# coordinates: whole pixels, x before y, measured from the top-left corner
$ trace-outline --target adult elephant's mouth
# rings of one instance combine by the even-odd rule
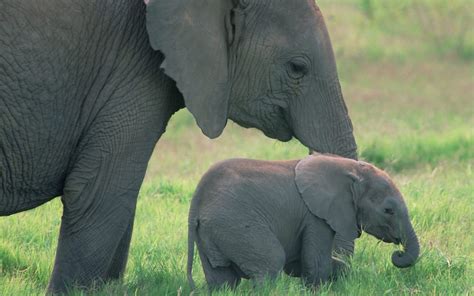
[[[266,136],[270,138],[278,140],[282,142],[287,142],[294,138],[294,133],[289,122],[289,120],[286,115],[284,108],[279,106],[274,106],[273,112],[267,115],[267,120],[263,122],[262,126],[256,128],[261,130],[264,134]]]
[[[290,141],[293,137],[293,135],[289,132],[284,133],[269,131],[263,130],[264,135],[270,138],[272,138],[278,140],[282,142],[286,142]]]
[[[284,142],[288,142],[293,139],[293,136],[290,135],[286,136],[278,136],[272,137],[279,141]]]
[[[254,114],[247,114],[243,112],[240,113],[240,116],[230,116],[229,118],[240,126],[244,128],[255,128],[263,132],[263,134],[269,138],[278,140],[282,142],[287,142],[294,138],[294,133],[288,120],[286,116],[284,108],[277,106],[273,106],[273,109],[270,111],[263,112],[257,116]],[[256,120],[257,117],[260,120]]]
[[[270,121],[270,126],[266,126],[262,129],[265,135],[271,138],[273,138],[283,142],[287,142],[294,138],[294,133],[292,129],[288,119],[286,115],[287,113],[284,108],[280,106],[276,106],[274,110],[276,119],[273,124]]]

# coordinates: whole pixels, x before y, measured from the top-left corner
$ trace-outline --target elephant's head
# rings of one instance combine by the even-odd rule
[[[172,0],[149,0],[147,8],[147,27],[152,47],[164,53],[165,59],[162,65],[166,74],[175,80],[185,99],[186,106],[194,116],[203,133],[212,138],[220,136],[229,118],[242,126],[259,128],[268,136],[285,142],[295,137],[310,149],[355,158],[357,149],[352,130],[352,125],[343,99],[330,40],[322,14],[313,0]]]
[[[367,163],[334,156],[310,155],[298,163],[295,172],[295,182],[304,201],[313,214],[325,220],[335,232],[340,234],[346,241],[352,241],[359,236],[361,229],[385,242],[400,244],[404,247],[404,251],[396,251],[392,256],[392,263],[398,267],[408,267],[415,263],[419,255],[419,243],[409,218],[408,211],[401,194],[387,174],[381,170]]]

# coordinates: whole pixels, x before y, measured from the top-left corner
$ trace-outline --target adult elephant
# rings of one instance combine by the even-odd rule
[[[204,134],[211,138],[219,137],[229,118],[244,127],[256,127],[272,138],[288,142],[293,136],[310,149],[356,158],[356,148],[351,122],[342,96],[329,36],[321,13],[312,0],[255,1],[251,0],[151,0],[145,5],[142,0],[31,0],[25,1],[1,0],[0,8],[0,215],[8,215],[33,208],[61,195],[64,207],[55,264],[48,290],[61,293],[71,284],[89,286],[93,281],[120,278],[125,268],[132,230],[137,196],[151,153],[173,113],[186,106],[193,115]]]

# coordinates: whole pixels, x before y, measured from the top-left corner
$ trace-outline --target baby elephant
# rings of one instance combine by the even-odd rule
[[[418,240],[410,222],[407,209],[400,192],[385,172],[367,163],[328,155],[311,155],[302,160],[286,161],[264,161],[241,159],[228,160],[215,165],[204,176],[198,186],[192,201],[189,216],[188,267],[188,278],[191,288],[195,288],[192,276],[194,246],[196,242],[207,282],[211,289],[227,284],[231,287],[238,285],[241,278],[250,278],[259,282],[266,277],[273,278],[282,270],[293,276],[302,277],[307,285],[317,285],[330,279],[333,275],[332,249],[335,233],[351,243],[360,236],[361,229],[385,242],[403,245],[405,251],[396,251],[392,256],[392,263],[398,267],[407,267],[414,264],[419,254]]]

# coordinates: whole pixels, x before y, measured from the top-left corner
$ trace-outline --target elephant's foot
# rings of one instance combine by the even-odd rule
[[[129,211],[115,209],[116,212],[111,220],[101,223],[94,223],[96,227],[88,228],[75,233],[68,232],[64,219],[61,228],[61,232],[52,277],[49,284],[48,292],[53,293],[66,293],[70,288],[87,289],[93,289],[99,287],[104,283],[108,281],[120,278],[123,274],[125,268],[131,234],[132,223],[133,217]],[[122,218],[128,216],[127,219]]]
[[[332,260],[332,267],[331,280],[336,280],[340,277],[347,271],[348,271],[350,267],[349,263],[347,263],[347,258],[341,258],[333,257]]]
[[[107,279],[113,279],[111,280],[121,279],[123,276],[127,262],[129,250],[133,227],[133,218],[127,230],[123,236],[121,240],[113,258],[106,276]]]
[[[65,235],[61,235],[60,241],[57,252],[56,260],[48,289],[49,293],[65,293],[69,289],[73,288],[84,289],[93,289],[110,280],[117,279],[123,274],[123,269],[110,271],[114,264],[114,256],[117,252],[117,246],[121,244],[110,235],[106,235],[96,236],[93,231],[82,233],[82,234],[64,238]],[[117,228],[115,229],[109,228],[109,233],[115,233],[118,237],[126,235],[126,230]],[[120,261],[120,266],[124,268],[126,257],[123,257],[124,261]]]

